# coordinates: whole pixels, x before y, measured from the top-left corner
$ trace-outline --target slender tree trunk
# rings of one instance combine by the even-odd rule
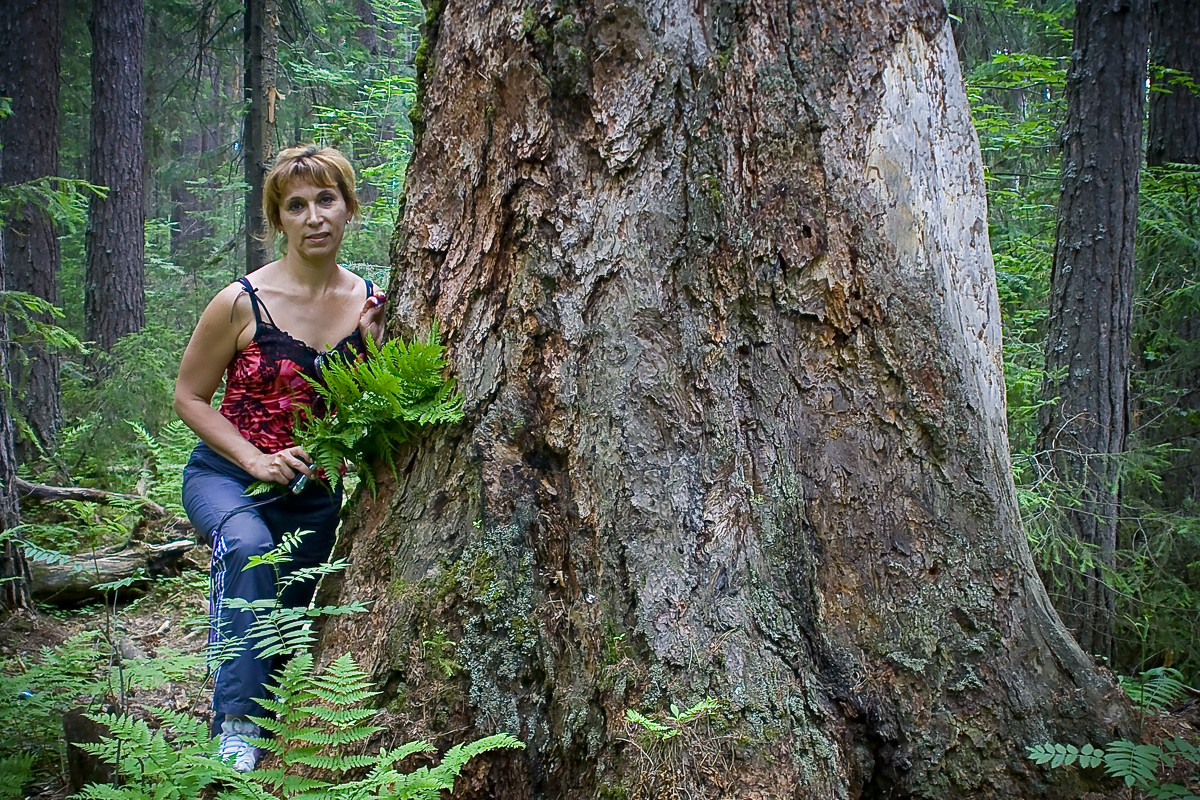
[[[1148,1],[1136,0],[1119,3],[1082,0],[1076,3],[1074,49],[1067,85],[1067,120],[1063,140],[1062,189],[1058,213],[1046,352],[1046,380],[1042,396],[1057,401],[1043,407],[1037,449],[1045,454],[1066,495],[1063,533],[1088,551],[1081,563],[1061,564],[1054,574],[1057,609],[1086,652],[1103,656],[1111,655],[1115,600],[1108,576],[1115,564],[1119,501],[1118,457],[1124,452],[1127,427],[1135,241],[1148,34]]]
[[[355,39],[373,56],[378,56],[382,51],[394,59],[395,53],[390,41],[379,36],[379,21],[369,0],[353,0],[353,12],[360,21],[354,32]],[[363,178],[356,187],[360,201],[364,207],[376,202],[380,194],[380,189]],[[356,140],[354,156],[356,163],[361,167],[375,165],[364,163],[373,148],[361,140]],[[385,120],[385,127],[378,132],[381,141],[390,140],[395,135],[391,125]]]
[[[1152,78],[1149,99],[1149,126],[1146,156],[1147,165],[1153,167],[1169,163],[1200,164],[1200,90],[1190,90],[1179,82],[1181,76],[1169,72],[1164,78]],[[1192,0],[1153,0],[1150,60],[1153,64],[1183,73],[1200,86],[1200,10]]]
[[[10,611],[32,607],[30,592],[31,581],[30,570],[22,549],[8,537],[8,532],[20,524],[20,518],[16,480],[16,455],[14,445],[15,431],[10,407],[11,399],[11,374],[9,370],[8,347],[0,345],[0,608]],[[7,278],[10,273],[5,246],[9,232],[0,227],[0,294],[7,289]],[[0,343],[8,340],[7,317],[0,312]],[[5,151],[0,150],[0,170],[5,160]]]
[[[1152,76],[1149,98],[1149,118],[1146,160],[1149,167],[1160,167],[1170,164],[1200,165],[1200,90],[1188,88],[1182,81],[1186,78],[1200,85],[1200,8],[1187,0],[1153,0],[1150,63],[1171,70],[1164,77]],[[1177,424],[1165,419],[1158,427],[1158,435],[1172,444],[1171,467],[1162,478],[1163,496],[1173,503],[1200,502],[1200,442],[1193,421],[1200,413],[1200,313],[1193,301],[1191,313],[1183,312],[1155,322],[1172,325],[1177,338],[1173,348],[1177,353],[1169,361],[1186,366],[1173,376],[1184,413],[1176,416]],[[1200,273],[1200,256],[1195,248],[1180,248],[1176,256],[1175,268],[1167,273],[1176,277],[1169,289],[1185,289]],[[1161,367],[1161,361],[1149,367],[1157,372]],[[1197,199],[1193,194],[1190,201],[1195,208]]]
[[[142,79],[144,15],[143,0],[94,0],[91,19],[92,45],[92,116],[89,167],[90,181],[107,187],[107,197],[91,199],[86,240],[85,335],[103,350],[110,350],[120,337],[143,329],[145,319],[144,260],[143,103]]]
[[[0,184],[11,185],[55,175],[58,171],[58,132],[59,58],[62,17],[62,0],[15,0],[0,17],[0,95],[12,99],[12,116],[0,121],[0,144],[6,155],[0,175]],[[2,223],[7,225],[5,261],[7,289],[31,293],[57,306],[62,305],[58,279],[60,253],[54,225],[46,210],[29,205],[13,211]],[[24,418],[41,446],[53,446],[61,420],[58,356],[36,346],[19,358],[10,357],[9,366],[15,387],[16,409]],[[21,448],[20,455],[23,459],[34,455],[31,449]]]
[[[267,228],[262,209],[263,182],[274,154],[275,114],[278,97],[276,85],[278,34],[278,12],[275,0],[246,0],[244,39],[245,80],[244,88],[247,110],[243,140],[243,153],[248,188],[246,198],[246,273],[253,271],[271,260],[271,251],[265,238]]]
[[[189,262],[198,257],[197,246],[213,234],[211,226],[203,217],[205,205],[196,195],[186,177],[181,176],[172,183],[170,189],[172,226],[171,237],[172,258],[178,263]],[[205,153],[205,132],[201,130],[184,135],[175,147],[175,157],[190,166],[200,162]],[[198,173],[190,173],[193,177]]]
[[[1080,773],[1041,773],[1023,758],[1026,744],[1108,738],[1112,687],[1073,642],[1048,603],[1020,529],[1007,449],[999,322],[980,159],[942,0],[858,0],[834,3],[576,0],[533,12],[514,0],[486,5],[450,1],[430,18],[423,50],[421,125],[394,247],[391,332],[406,337],[440,323],[467,404],[464,424],[434,432],[399,457],[399,476],[357,499],[338,548],[352,565],[324,598],[371,600],[367,618],[329,620],[320,638],[324,655],[352,650],[380,682],[396,736],[513,731],[528,749],[483,762],[458,791],[463,798],[647,798],[1074,797]],[[632,709],[682,730],[665,740],[625,720]],[[721,702],[713,723],[672,716],[708,697]]]

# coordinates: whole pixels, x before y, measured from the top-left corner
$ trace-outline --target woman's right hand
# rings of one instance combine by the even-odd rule
[[[311,478],[314,474],[311,468],[312,459],[301,446],[294,446],[274,453],[262,453],[246,466],[246,470],[257,480],[288,485],[297,473],[305,474]]]

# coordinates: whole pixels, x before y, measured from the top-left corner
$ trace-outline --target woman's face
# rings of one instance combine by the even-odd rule
[[[318,259],[322,257],[336,257],[351,215],[339,188],[296,182],[289,185],[285,191],[280,206],[280,217],[282,232],[286,235],[289,252],[307,259]]]

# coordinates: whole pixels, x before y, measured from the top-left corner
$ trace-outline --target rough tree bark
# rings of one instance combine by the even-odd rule
[[[0,345],[0,608],[11,611],[32,608],[30,570],[23,550],[5,534],[20,524],[20,513],[16,479],[17,460],[14,445],[15,432],[12,416],[9,410],[11,379],[8,360],[9,347]],[[0,292],[6,291],[9,271],[5,246],[9,232],[0,227]],[[0,312],[0,344],[8,340],[7,316]],[[0,149],[0,169],[3,165],[4,151]]]
[[[1173,325],[1178,338],[1174,349],[1178,354],[1171,360],[1182,365],[1174,382],[1179,391],[1178,403],[1184,411],[1173,425],[1171,418],[1160,418],[1160,438],[1172,445],[1171,466],[1163,471],[1162,492],[1168,503],[1179,505],[1189,502],[1200,502],[1200,439],[1191,421],[1200,410],[1200,362],[1195,355],[1200,349],[1200,314],[1193,310],[1161,321]],[[1146,160],[1149,167],[1161,167],[1170,164],[1200,165],[1200,91],[1189,89],[1180,83],[1178,73],[1170,73],[1162,78],[1152,76],[1149,99],[1147,147]],[[1195,5],[1184,0],[1154,0],[1153,5],[1150,62],[1183,73],[1200,85],[1200,16]],[[1175,257],[1173,289],[1186,287],[1200,272],[1200,255],[1193,249],[1190,254],[1182,249]]]
[[[278,13],[276,0],[247,0],[245,7],[244,52],[246,114],[243,139],[243,154],[247,187],[245,212],[246,220],[246,273],[252,272],[271,260],[271,251],[265,238],[267,228],[262,209],[263,182],[274,154],[275,110],[278,95],[276,85],[278,34]]]
[[[12,100],[12,116],[0,121],[0,144],[6,155],[0,175],[0,184],[16,184],[58,174],[58,130],[59,58],[62,21],[62,0],[20,0],[7,4],[0,20],[0,95]],[[7,226],[5,262],[7,289],[31,293],[60,307],[59,273],[60,255],[55,228],[46,210],[27,206],[14,210],[4,222]],[[57,355],[39,348],[31,348],[26,361],[10,358],[9,367],[17,389],[13,396],[17,408],[42,446],[53,446],[61,421],[59,380],[60,361]]]
[[[1086,653],[1111,656],[1115,600],[1108,576],[1115,564],[1119,501],[1118,456],[1124,452],[1128,425],[1128,393],[1134,284],[1135,241],[1148,38],[1149,0],[1129,0],[1120,3],[1080,0],[1076,4],[1073,55],[1067,82],[1067,119],[1063,136],[1062,185],[1058,211],[1045,361],[1047,375],[1042,397],[1058,401],[1042,407],[1037,445],[1071,501],[1063,511],[1064,534],[1089,549],[1087,561],[1060,565],[1054,572],[1055,605]]]
[[[432,8],[421,59],[420,132],[394,245],[390,329],[407,337],[439,321],[466,400],[466,422],[429,435],[400,458],[400,477],[357,499],[338,549],[353,565],[323,591],[328,599],[372,601],[368,618],[329,620],[321,635],[322,654],[352,651],[380,682],[397,738],[455,730],[455,738],[504,729],[524,738],[527,750],[486,761],[459,795],[504,798],[646,798],[1071,797],[1079,786],[1053,786],[1023,755],[1033,741],[1107,738],[1104,718],[1123,719],[1110,685],[1073,641],[1052,610],[1021,535],[1007,450],[998,307],[987,231],[982,169],[942,0],[819,3],[690,1],[525,3],[501,0],[487,5],[454,1]],[[724,704],[718,722],[661,742],[624,722],[628,708],[658,716],[710,696]]]
[[[109,351],[121,336],[141,330],[145,323],[144,257],[143,104],[142,86],[144,15],[143,0],[94,0],[91,18],[92,50],[92,108],[89,180],[108,188],[106,197],[91,199],[86,237],[85,336],[100,348]]]
[[[1148,166],[1154,167],[1169,163],[1200,164],[1200,93],[1179,85],[1173,73],[1161,78],[1152,78],[1148,115],[1149,119],[1146,158]],[[1153,0],[1150,46],[1150,59],[1153,64],[1184,73],[1193,81],[1200,85],[1200,14],[1192,0]]]

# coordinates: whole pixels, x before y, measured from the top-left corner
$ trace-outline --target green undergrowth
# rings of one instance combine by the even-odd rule
[[[1136,742],[1125,738],[1114,740],[1102,745],[1047,742],[1028,747],[1026,756],[1036,764],[1052,769],[1073,767],[1087,771],[1099,771],[1111,778],[1123,782],[1127,788],[1153,800],[1200,800],[1200,739],[1193,734],[1189,737],[1178,735],[1163,736],[1159,741]],[[1121,677],[1118,682],[1142,714],[1150,717],[1167,713],[1195,691],[1182,682],[1179,670],[1158,668],[1146,672],[1135,678]]]
[[[419,754],[435,752],[433,746],[420,740],[372,753],[362,753],[365,743],[382,728],[368,723],[376,711],[364,704],[377,694],[351,656],[345,654],[323,669],[317,669],[309,652],[296,654],[277,675],[262,704],[274,716],[252,717],[269,735],[255,741],[269,756],[253,772],[238,773],[217,757],[217,739],[209,737],[206,725],[194,717],[150,708],[157,724],[118,714],[95,714],[91,717],[112,732],[98,744],[85,744],[83,748],[116,767],[124,780],[121,785],[92,784],[79,795],[86,800],[139,800],[201,797],[207,790],[224,799],[267,800],[271,798],[300,798],[307,800],[371,798],[437,800],[450,788],[468,760],[489,751],[524,747],[520,741],[508,734],[498,734],[450,748],[437,764],[402,771],[400,765]]]
[[[0,800],[21,798],[31,781],[52,782],[66,760],[61,721],[68,711],[82,711],[106,732],[99,742],[79,746],[115,768],[116,782],[87,785],[79,796],[93,800],[210,797],[255,800],[270,798],[408,798],[434,800],[451,787],[467,761],[484,752],[524,747],[515,737],[503,733],[456,745],[434,763],[434,747],[424,740],[386,748],[371,745],[382,729],[370,722],[377,712],[371,701],[379,694],[348,653],[319,668],[312,655],[312,622],[317,616],[361,612],[361,604],[297,609],[284,608],[274,601],[241,604],[255,618],[246,641],[224,642],[208,653],[210,665],[249,645],[266,655],[287,658],[260,701],[267,714],[253,719],[266,731],[258,745],[266,754],[255,771],[241,775],[217,758],[217,739],[209,735],[207,721],[182,709],[139,705],[136,696],[164,686],[185,687],[190,696],[206,693],[204,656],[159,648],[152,658],[122,655],[120,610],[115,603],[103,612],[101,630],[81,633],[57,647],[46,647],[30,662],[15,658],[0,665]],[[289,553],[302,536],[298,532],[248,566],[275,570],[278,588],[331,574],[345,567],[344,561],[288,572]]]

